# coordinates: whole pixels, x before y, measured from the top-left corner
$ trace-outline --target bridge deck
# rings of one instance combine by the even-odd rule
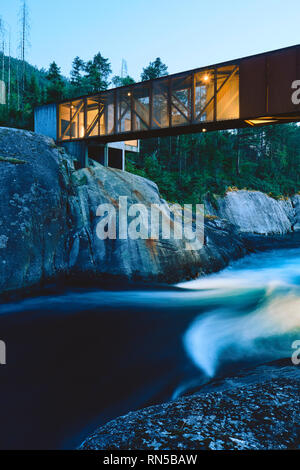
[[[293,83],[300,78],[300,45],[210,66],[106,91],[57,104],[57,140],[62,141],[93,139],[103,143],[108,142],[212,130],[234,128],[300,120],[300,104],[292,101]]]

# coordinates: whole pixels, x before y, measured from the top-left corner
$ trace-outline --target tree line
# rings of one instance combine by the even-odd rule
[[[134,83],[133,78],[128,75],[124,77],[116,75],[111,78],[112,71],[109,59],[104,57],[100,52],[95,55],[92,60],[85,62],[77,56],[73,61],[69,79],[63,76],[59,67],[55,61],[51,63],[48,70],[40,70],[25,62],[24,78],[22,78],[23,63],[22,59],[17,59],[5,56],[2,51],[1,60],[3,72],[2,79],[5,84],[7,98],[4,105],[0,106],[0,125],[17,127],[29,129],[33,129],[33,114],[34,106],[56,102],[61,100],[74,98],[82,95],[100,92],[109,88]],[[167,74],[167,66],[158,58],[143,69],[141,77],[146,80],[154,75],[158,76],[162,73]],[[10,96],[8,101],[8,82],[9,80]]]
[[[5,36],[7,32],[3,21],[0,16],[0,37],[1,53],[0,58],[1,70],[0,79],[2,83],[2,97],[3,101],[0,105],[0,125],[23,128],[33,130],[33,122],[34,108],[38,105],[51,103],[66,99],[71,99],[82,95],[100,92],[109,88],[134,83],[133,78],[128,75],[124,76],[117,75],[112,76],[111,62],[99,52],[91,59],[86,62],[77,56],[73,60],[69,78],[62,75],[61,70],[57,63],[53,61],[47,70],[35,68],[25,60],[29,41],[29,16],[26,1],[22,0],[21,4],[20,15],[21,20],[20,29],[19,58],[13,58],[10,53],[5,55]],[[157,58],[142,70],[141,81],[167,74],[167,66],[163,64],[160,58]],[[10,38],[8,47],[10,51]]]
[[[275,198],[283,198],[300,192],[300,127],[296,123],[274,125],[227,131],[219,131],[151,139],[143,139],[140,143],[140,154],[131,153],[127,161],[127,170],[150,179],[157,183],[164,198],[170,202],[189,203],[199,203],[207,193],[223,195],[228,189],[234,190],[239,189],[258,190],[266,193]]]
[[[281,124],[281,125],[258,127],[237,130],[212,132],[141,140],[140,153],[129,155],[127,159],[127,170],[151,179],[158,184],[163,196],[171,202],[198,203],[207,192],[222,194],[229,188],[261,190],[275,197],[284,197],[300,191],[300,128],[295,124]],[[0,19],[0,79],[5,85],[5,104],[0,105],[0,126],[6,126],[33,129],[33,111],[35,106],[105,90],[109,88],[135,83],[133,78],[126,74],[112,76],[111,62],[99,52],[86,62],[77,56],[73,60],[69,78],[64,77],[57,63],[53,61],[47,70],[40,70],[28,63],[26,59],[29,42],[29,16],[26,0],[22,0],[20,11],[20,33],[19,58],[10,57],[10,34],[5,48],[5,23]],[[168,74],[167,65],[158,57],[143,69],[140,77],[141,81],[160,77]]]

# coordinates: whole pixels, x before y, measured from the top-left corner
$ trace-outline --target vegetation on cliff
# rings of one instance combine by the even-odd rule
[[[207,192],[222,194],[229,188],[235,187],[239,189],[259,190],[277,198],[292,195],[300,191],[300,127],[295,124],[281,124],[283,125],[268,126],[231,131],[223,131],[154,139],[141,140],[141,151],[139,155],[132,154],[127,162],[127,170],[149,178],[157,183],[163,196],[170,201],[185,203],[199,203]]]

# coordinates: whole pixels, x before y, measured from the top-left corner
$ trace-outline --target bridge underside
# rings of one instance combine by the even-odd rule
[[[300,106],[292,101],[292,83],[300,77],[300,45],[288,48],[178,74],[101,92],[92,96],[87,96],[57,104],[57,141],[71,141],[88,140],[100,142],[129,141],[135,139],[182,134],[206,131],[299,121],[300,117]]]

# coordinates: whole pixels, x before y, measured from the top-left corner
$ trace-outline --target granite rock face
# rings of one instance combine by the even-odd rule
[[[261,235],[282,235],[300,229],[300,196],[295,196],[291,199],[281,200],[276,200],[261,192],[257,191],[238,190],[232,191],[226,193],[225,197],[213,197],[207,198],[206,205],[207,213],[214,215],[226,220],[231,223],[241,232],[253,233]]]
[[[81,444],[80,449],[131,450],[143,449],[148,450],[245,450],[298,449],[300,445],[300,400],[299,393],[300,377],[299,370],[294,366],[288,366],[278,369],[261,365],[252,376],[229,378],[217,386],[218,391],[205,391],[173,401],[143,409],[118,418],[100,427]]]
[[[38,283],[64,270],[68,262],[68,251],[66,234],[72,225],[68,211],[68,179],[60,152],[56,149],[52,140],[24,131],[1,128],[0,133],[0,275],[0,292],[17,289]]]
[[[300,195],[298,194],[291,198],[291,201],[294,209],[295,215],[294,223],[293,227],[294,231],[300,231]]]
[[[142,203],[148,207],[153,203],[162,205],[166,218],[174,222],[169,212],[168,204],[160,198],[157,186],[149,180],[122,171],[104,167],[92,160],[90,167],[76,171],[72,157],[68,155],[49,138],[26,131],[0,128],[0,191],[1,195],[0,216],[0,293],[38,285],[61,276],[81,280],[111,278],[132,280],[174,282],[195,277],[200,274],[216,271],[224,267],[229,261],[245,254],[247,250],[233,226],[227,222],[212,218],[205,218],[205,245],[200,249],[186,249],[185,240],[143,239],[99,239],[96,233],[98,221],[97,209],[100,204],[111,204],[116,210],[116,224],[118,225],[119,196],[127,196],[127,204]]]

